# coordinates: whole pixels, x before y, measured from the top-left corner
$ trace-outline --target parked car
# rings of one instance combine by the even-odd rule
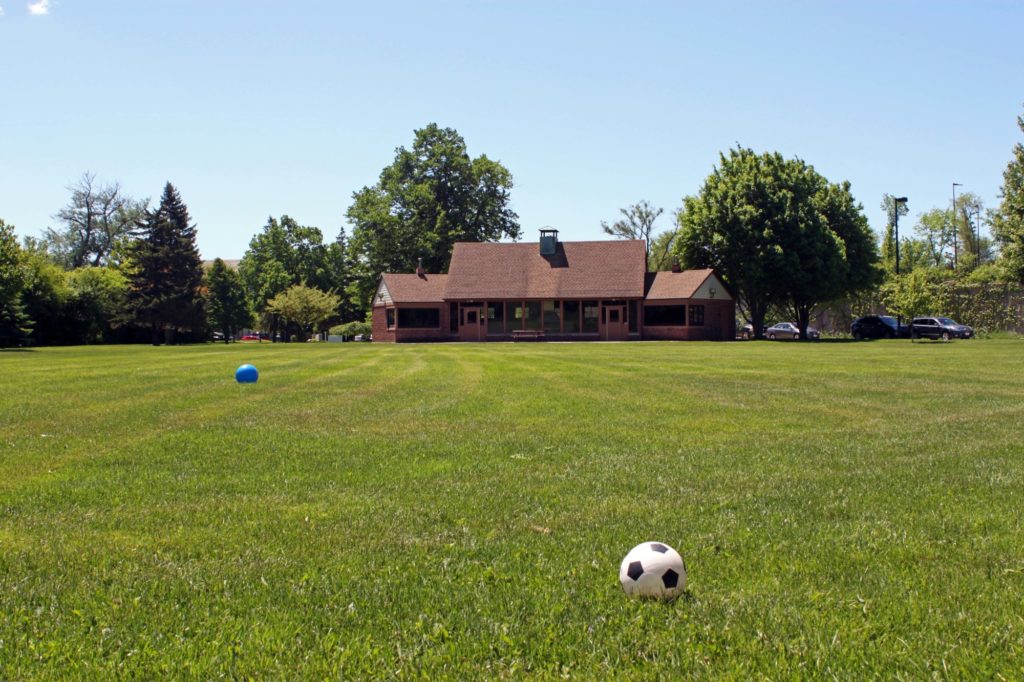
[[[800,339],[800,334],[799,329],[795,324],[788,322],[782,322],[769,327],[765,331],[765,335],[769,340],[784,339]],[[820,339],[820,333],[815,328],[808,326],[807,331],[807,338],[814,340]]]
[[[947,341],[953,338],[971,339],[975,334],[972,328],[966,325],[962,325],[949,318],[943,317],[921,317],[913,319],[910,328],[912,338],[927,338]]]
[[[739,338],[746,340],[753,339],[754,337],[753,324],[748,323],[741,326],[739,330]],[[762,337],[764,334],[766,328],[762,327]]]
[[[895,317],[870,315],[858,318],[852,323],[851,334],[856,339],[887,338],[906,338],[909,334],[909,327],[898,322]]]

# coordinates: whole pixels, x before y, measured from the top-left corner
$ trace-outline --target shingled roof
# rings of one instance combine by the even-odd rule
[[[407,274],[385,273],[382,275],[383,283],[392,301],[396,303],[437,303],[442,301],[448,274]]]
[[[713,269],[701,269],[677,272],[663,271],[646,274],[646,300],[654,300],[685,299],[692,298],[707,278],[713,274]]]
[[[646,244],[640,240],[560,242],[554,256],[541,256],[537,242],[519,243],[455,243],[443,298],[451,300],[500,299],[620,298],[641,298],[644,294],[646,263]]]

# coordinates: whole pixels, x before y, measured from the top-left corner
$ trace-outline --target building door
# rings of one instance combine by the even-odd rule
[[[622,305],[612,305],[610,306],[604,306],[604,333],[602,338],[607,341],[625,341],[628,337],[628,326],[626,318],[626,307]]]
[[[481,306],[465,306],[460,308],[460,320],[459,335],[460,341],[470,341],[477,342],[482,340],[483,336],[483,327],[484,321]]]
[[[723,313],[721,307],[717,305],[711,304],[706,307],[706,339],[718,341],[725,339]]]

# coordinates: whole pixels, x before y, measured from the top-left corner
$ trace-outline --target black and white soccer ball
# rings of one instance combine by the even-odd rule
[[[630,597],[646,597],[670,600],[679,596],[685,589],[687,576],[685,563],[678,552],[664,543],[656,542],[644,542],[633,548],[621,562],[619,577],[624,590]]]

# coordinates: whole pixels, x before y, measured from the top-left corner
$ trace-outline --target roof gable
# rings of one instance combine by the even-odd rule
[[[711,269],[677,271],[675,272],[664,271],[653,273],[648,273],[646,277],[646,300],[697,299],[711,300],[715,299],[726,300],[732,300],[732,296]]]
[[[443,303],[445,284],[449,276],[445,274],[407,274],[385,273],[381,275],[381,280],[373,303],[377,305],[391,302],[398,304],[409,303]]]

